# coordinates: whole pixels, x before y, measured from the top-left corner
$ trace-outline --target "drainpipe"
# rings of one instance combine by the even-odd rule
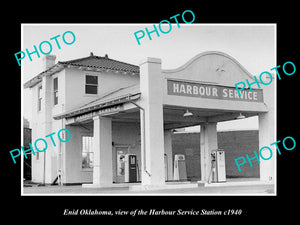
[[[136,103],[132,101],[128,101],[138,107],[142,113],[141,122],[142,129],[141,130],[142,132],[141,137],[143,141],[143,145],[141,145],[141,147],[143,154],[144,158],[143,156],[143,169],[146,174],[150,177],[152,175],[148,172],[146,164],[146,155],[145,148],[146,150],[145,141],[146,141],[145,136],[145,112],[144,108],[139,105]]]
[[[46,181],[46,176],[45,178],[46,174],[46,152],[44,149],[43,155],[44,153],[43,162],[43,182],[42,186],[45,186],[46,182],[45,179]]]
[[[58,160],[59,160],[58,164],[59,166],[58,172],[58,176],[61,176],[59,177],[58,178],[58,184],[59,186],[63,186],[63,148],[65,148],[65,142],[63,145],[61,141],[59,143],[60,147],[59,145]],[[62,118],[61,121],[61,127],[64,128],[65,128],[64,123],[64,118]]]

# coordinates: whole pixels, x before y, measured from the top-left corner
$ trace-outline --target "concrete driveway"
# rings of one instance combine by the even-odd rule
[[[267,184],[263,183],[261,184],[255,183],[253,184],[249,183],[249,184],[245,183],[241,184],[237,183],[238,184],[232,185],[207,186],[199,185],[194,188],[185,188],[171,189],[136,191],[130,190],[128,186],[113,187],[101,188],[84,188],[80,185],[64,186],[39,186],[35,185],[31,187],[23,187],[23,194],[26,195],[91,195],[271,195],[275,196],[274,188],[274,184]]]

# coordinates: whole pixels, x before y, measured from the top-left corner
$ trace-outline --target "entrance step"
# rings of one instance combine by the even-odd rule
[[[132,191],[138,191],[155,190],[174,189],[194,188],[197,188],[198,186],[198,184],[197,183],[185,182],[172,182],[168,183],[160,185],[133,185],[129,187],[129,190]]]
[[[85,188],[101,188],[116,187],[128,187],[132,185],[137,185],[137,183],[120,183],[104,184],[96,184],[90,183],[89,183],[82,184],[82,187]]]

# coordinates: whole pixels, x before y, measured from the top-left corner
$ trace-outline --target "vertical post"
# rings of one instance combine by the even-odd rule
[[[201,124],[200,137],[200,151],[201,175],[201,181],[209,182],[208,181],[208,180],[211,170],[211,151],[218,148],[217,133],[217,123],[204,123],[206,124]]]
[[[162,103],[163,89],[163,77],[161,73],[161,60],[154,58],[148,58],[140,63],[140,88],[141,94],[140,105],[144,108],[145,112],[145,150],[142,154],[142,163],[146,163],[146,167],[150,174],[143,170],[141,174],[142,176],[142,185],[161,185],[165,183],[164,168],[164,142],[163,119],[163,107]],[[141,168],[145,168],[144,164]]]
[[[112,166],[112,131],[111,118],[97,116],[93,118],[94,122],[93,140],[94,144],[94,154],[93,177],[93,185],[98,186],[107,186],[112,185],[113,181]]]
[[[167,166],[167,177],[164,179],[169,180],[173,180],[173,162],[172,145],[172,131],[170,130],[165,130],[164,133],[164,143],[165,153],[167,156],[167,165],[164,166]]]
[[[276,141],[276,130],[275,123],[276,125],[275,108],[275,104],[276,98],[273,96],[276,96],[275,88],[277,79],[273,75],[273,81],[276,81],[268,85],[263,87],[264,102],[268,108],[268,112],[259,114],[259,149],[265,146],[270,146],[270,144]],[[276,158],[277,156],[276,151],[273,145],[273,155],[271,159],[267,160],[260,160],[260,180],[265,181],[274,181],[276,171],[275,166]],[[260,153],[264,156],[264,150]],[[268,81],[264,82],[268,84]],[[268,156],[269,153],[265,153]]]
[[[42,116],[41,125],[42,129],[42,133],[38,133],[38,136],[41,137],[48,135],[53,132],[52,131],[52,111],[51,90],[51,76],[44,76],[42,79],[42,104],[41,108]],[[43,157],[43,184],[50,183],[52,182],[56,175],[52,173],[52,169],[51,156],[53,151],[51,151],[51,145],[48,145],[48,149],[42,153]]]

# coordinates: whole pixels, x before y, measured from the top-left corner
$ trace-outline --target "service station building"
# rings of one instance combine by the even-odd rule
[[[82,184],[86,187],[103,187],[112,186],[117,183],[127,182],[124,177],[124,159],[127,154],[136,155],[137,175],[137,184],[141,187],[166,186],[168,182],[174,180],[174,157],[172,153],[172,133],[174,129],[198,125],[202,127],[199,135],[201,182],[208,182],[212,166],[211,152],[218,149],[217,128],[217,122],[234,120],[240,116],[248,117],[259,116],[259,147],[268,146],[275,141],[275,83],[252,90],[244,89],[239,97],[235,88],[235,84],[247,79],[254,81],[253,76],[231,56],[221,52],[205,52],[197,55],[181,66],[175,69],[167,70],[162,69],[162,61],[157,58],[147,58],[137,66],[111,59],[106,55],[102,57],[91,55],[87,57],[73,60],[55,63],[55,56],[51,55],[46,56],[44,71],[25,83],[25,88],[31,88],[33,96],[33,106],[32,110],[34,121],[31,122],[33,141],[66,127],[71,133],[70,141],[53,146],[49,144],[47,150],[36,154],[32,159],[32,181],[50,183],[60,174],[63,184]],[[276,159],[275,155],[269,160],[260,160],[259,169],[260,180],[274,182],[276,174],[275,163]],[[223,149],[227,155],[230,150]]]

